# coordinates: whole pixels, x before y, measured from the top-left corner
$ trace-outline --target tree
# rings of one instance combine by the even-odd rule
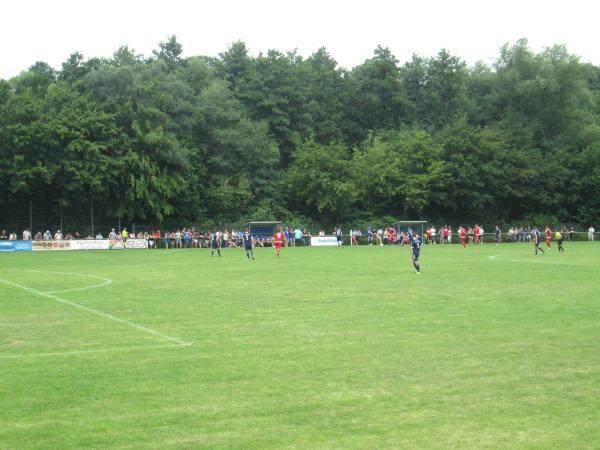
[[[310,217],[321,217],[332,222],[339,221],[348,216],[349,211],[348,207],[353,203],[355,190],[350,175],[350,162],[348,158],[348,152],[344,145],[340,144],[321,145],[309,140],[297,150],[294,162],[283,175],[282,188],[288,202],[295,210]]]

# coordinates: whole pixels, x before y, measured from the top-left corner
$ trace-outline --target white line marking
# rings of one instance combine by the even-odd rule
[[[0,271],[7,272],[17,272],[40,273],[46,273],[62,275],[67,275],[81,277],[93,278],[103,280],[103,282],[94,285],[78,288],[50,291],[45,291],[45,293],[52,294],[70,292],[79,291],[96,288],[108,285],[112,283],[112,280],[108,278],[95,275],[78,273],[50,271],[34,270],[5,269],[0,269]]]
[[[28,353],[17,355],[0,355],[0,359],[18,359],[32,357],[68,356],[73,355],[101,353],[116,352],[124,352],[165,348],[177,348],[191,345],[191,342],[186,344],[170,344],[151,346],[125,347],[120,347],[101,349],[79,350],[60,352],[34,353],[26,354]]]
[[[179,339],[165,335],[159,332],[143,326],[94,309],[66,300],[55,295],[36,290],[10,281],[0,278],[0,282],[7,284],[38,295],[72,306],[114,321],[125,324],[137,329],[156,336],[168,341],[176,343],[180,345],[191,345],[187,343]]]

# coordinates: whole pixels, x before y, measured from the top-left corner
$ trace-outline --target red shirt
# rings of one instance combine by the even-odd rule
[[[478,236],[480,233],[480,229],[479,227],[475,227],[474,230],[474,235]]]
[[[278,232],[274,234],[274,239],[276,243],[280,243],[283,242],[284,237],[284,233],[282,232]]]
[[[546,239],[551,239],[552,235],[552,233],[550,229],[547,229],[546,232]]]

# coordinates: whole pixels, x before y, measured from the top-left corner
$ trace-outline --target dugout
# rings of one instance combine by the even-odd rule
[[[424,234],[424,228],[427,221],[400,221],[395,223],[395,228],[397,233],[404,232],[413,231],[417,231],[422,238]]]
[[[247,226],[250,234],[253,238],[257,239],[268,240],[272,239],[274,234],[279,228],[283,223],[280,221],[256,221],[252,222],[249,222]]]

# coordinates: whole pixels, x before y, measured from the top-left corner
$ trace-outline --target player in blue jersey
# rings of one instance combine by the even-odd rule
[[[342,231],[341,226],[335,229],[335,233],[338,247],[341,247],[343,243],[342,240]]]
[[[420,236],[414,231],[411,237],[409,234],[412,251],[412,257],[413,265],[417,274],[420,274],[420,266],[419,262],[420,250],[422,245],[422,241]]]
[[[219,257],[221,257],[221,233],[217,231],[210,234],[211,258],[212,256],[213,258],[215,250],[217,251]]]
[[[541,235],[540,231],[536,226],[532,232],[532,238],[534,245],[535,254],[537,255],[538,251],[543,253],[541,254],[545,254],[545,251],[540,247]]]
[[[248,228],[246,228],[243,234],[243,240],[244,246],[246,253],[248,259],[250,259],[254,260],[255,259],[253,255],[253,247],[252,238],[249,232]]]

